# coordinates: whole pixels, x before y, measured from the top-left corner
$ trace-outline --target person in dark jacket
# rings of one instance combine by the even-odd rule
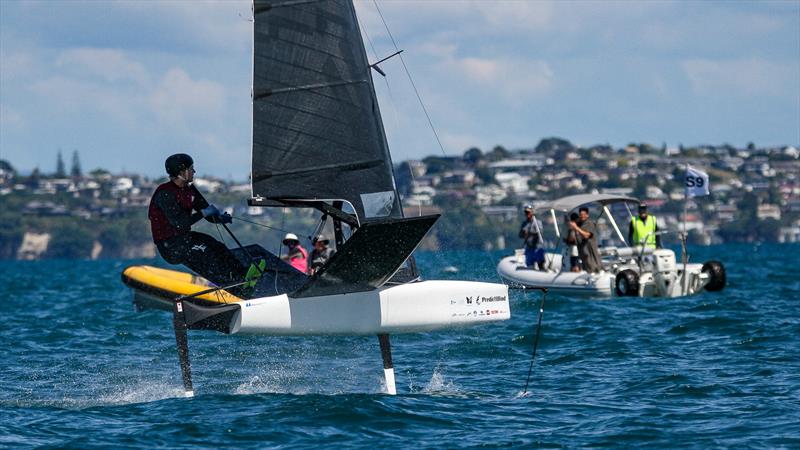
[[[595,223],[590,219],[589,210],[585,206],[579,209],[579,222],[570,222],[569,228],[576,232],[577,243],[583,270],[590,273],[595,273],[602,270],[602,264],[597,241],[597,228]]]
[[[173,154],[165,160],[165,167],[170,180],[157,187],[151,199],[148,212],[153,239],[160,255],[170,264],[182,264],[208,280],[221,286],[237,283],[245,278],[246,269],[226,246],[209,235],[190,230],[192,225],[204,218],[210,222],[223,224],[231,222],[231,216],[226,213],[222,214],[215,206],[208,203],[192,184],[195,172],[192,158],[186,154]]]
[[[330,259],[335,254],[335,250],[329,247],[329,240],[324,235],[320,234],[314,240],[314,248],[310,256],[309,274],[312,275],[321,269]]]

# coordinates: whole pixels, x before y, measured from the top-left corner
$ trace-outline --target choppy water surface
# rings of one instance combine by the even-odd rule
[[[729,285],[723,292],[678,299],[579,300],[550,295],[546,302],[541,338],[528,395],[522,395],[535,335],[540,293],[513,291],[511,321],[446,332],[392,336],[399,396],[385,396],[380,354],[376,337],[241,337],[193,331],[189,335],[196,397],[184,399],[169,313],[155,312],[135,313],[118,273],[128,264],[152,261],[0,262],[0,312],[3,316],[0,389],[0,447],[178,447],[371,446],[410,447],[539,446],[800,447],[800,278],[797,274],[799,245],[728,246],[694,248],[693,261],[721,259],[728,268]],[[498,281],[493,266],[503,253],[445,252],[418,256],[425,277]],[[461,269],[456,275],[440,271],[449,264]]]

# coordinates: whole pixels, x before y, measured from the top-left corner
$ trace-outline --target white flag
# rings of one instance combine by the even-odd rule
[[[704,196],[709,195],[709,179],[708,174],[703,171],[687,166],[684,182],[686,197]]]

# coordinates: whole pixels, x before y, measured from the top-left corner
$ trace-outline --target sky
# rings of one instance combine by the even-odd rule
[[[396,51],[390,35],[404,53],[381,64],[388,77],[375,76],[375,85],[394,161],[437,155],[459,155],[472,146],[488,151],[498,144],[510,150],[534,147],[544,137],[563,137],[578,145],[645,143],[672,147],[711,144],[773,146],[800,145],[800,0],[772,1],[460,1],[385,0],[377,2],[389,33],[373,1],[355,1],[370,61],[375,61]],[[72,152],[77,151],[84,172],[96,168],[161,176],[165,157],[181,151],[194,155],[198,174],[246,181],[250,166],[252,25],[250,1],[32,1],[0,0],[0,156],[24,174],[37,167],[44,173],[54,172],[59,150],[69,170]],[[432,129],[414,92],[415,86],[430,117]]]

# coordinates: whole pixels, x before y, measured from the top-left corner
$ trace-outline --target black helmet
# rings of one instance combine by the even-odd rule
[[[179,154],[174,154],[168,157],[165,162],[165,167],[166,171],[169,175],[174,177],[178,175],[183,170],[187,169],[193,165],[193,159],[188,154],[178,153]]]

